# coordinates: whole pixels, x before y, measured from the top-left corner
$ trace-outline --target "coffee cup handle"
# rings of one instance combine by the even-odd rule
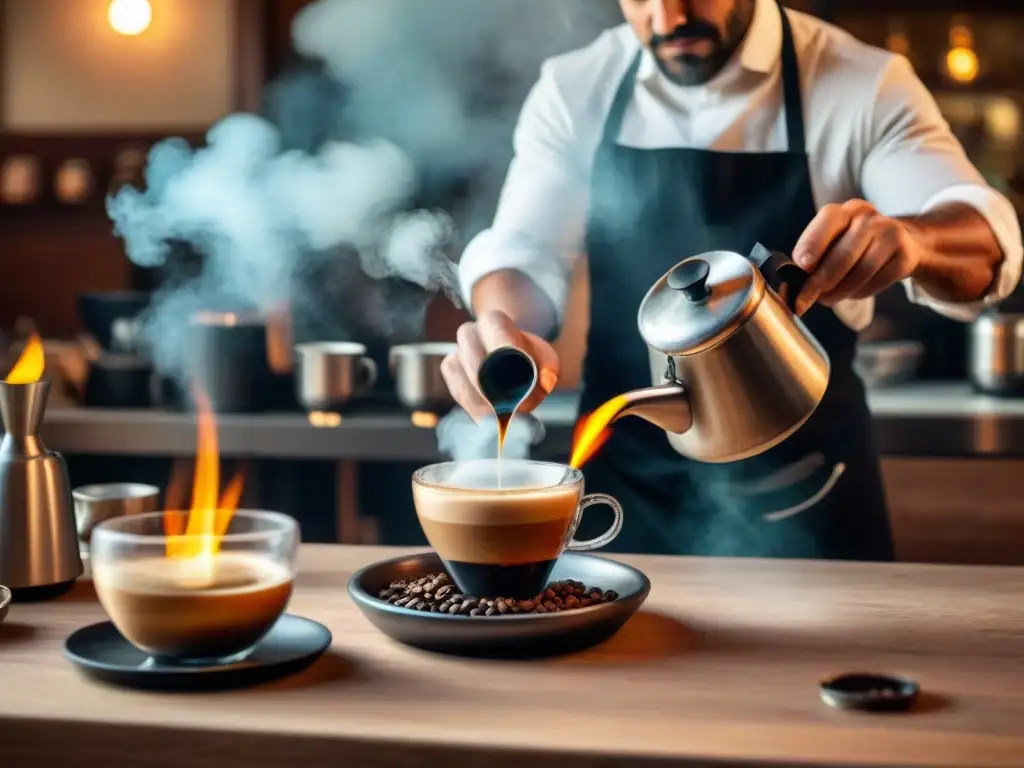
[[[584,512],[590,506],[602,504],[611,508],[614,513],[614,519],[612,525],[604,534],[586,541],[578,541],[573,537],[565,549],[571,551],[587,551],[601,548],[614,540],[621,531],[623,524],[623,509],[619,502],[612,496],[604,494],[589,494],[582,499],[580,503],[573,532],[581,519]]]
[[[377,366],[374,360],[365,357],[360,359],[359,367],[360,373],[359,390],[364,391],[373,387],[377,380],[378,373]]]

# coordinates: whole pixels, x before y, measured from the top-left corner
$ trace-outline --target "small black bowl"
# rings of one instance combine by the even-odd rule
[[[412,579],[446,570],[437,554],[430,552],[380,562],[359,570],[349,581],[348,592],[358,608],[381,632],[400,642],[426,651],[478,658],[537,658],[577,652],[597,645],[611,638],[642,605],[650,592],[651,584],[646,575],[631,566],[597,556],[567,552],[560,557],[550,577],[551,581],[573,579],[603,590],[614,590],[619,596],[614,601],[571,611],[543,614],[521,614],[486,617],[474,617],[420,612],[393,605],[377,597],[380,591],[399,579]]]

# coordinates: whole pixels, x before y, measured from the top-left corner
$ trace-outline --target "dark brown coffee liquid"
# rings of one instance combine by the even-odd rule
[[[499,460],[502,459],[503,447],[509,426],[514,415],[514,412],[501,413],[497,414],[498,436],[498,449],[497,456]]]

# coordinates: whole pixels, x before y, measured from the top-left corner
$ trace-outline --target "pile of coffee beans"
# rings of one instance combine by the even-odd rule
[[[540,594],[529,600],[519,600],[508,598],[478,598],[461,594],[446,573],[431,574],[415,580],[395,581],[379,592],[379,598],[397,606],[422,612],[487,617],[532,613],[541,614],[571,610],[614,601],[619,597],[613,590],[602,591],[595,587],[587,587],[583,582],[571,580],[553,582]]]

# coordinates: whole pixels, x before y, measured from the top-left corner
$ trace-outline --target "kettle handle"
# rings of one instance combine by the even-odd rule
[[[783,300],[790,310],[795,312],[796,300],[810,275],[800,267],[789,257],[782,253],[770,250],[758,242],[752,250],[749,258],[759,270],[767,283]]]

